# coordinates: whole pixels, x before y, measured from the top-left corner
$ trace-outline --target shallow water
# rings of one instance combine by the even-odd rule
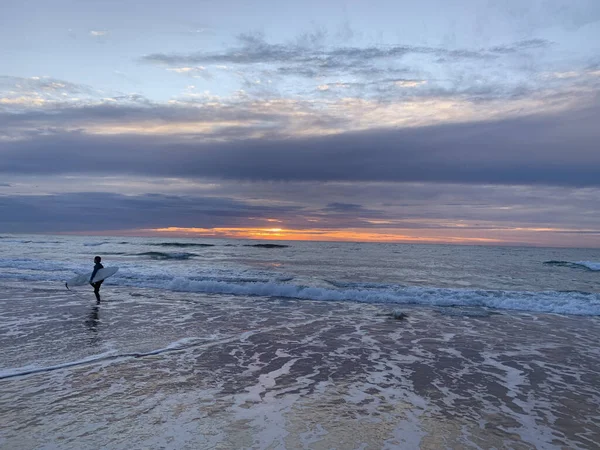
[[[598,374],[600,318],[508,312],[484,308],[410,306],[402,309],[408,316],[403,320],[394,320],[394,305],[347,302],[322,302],[296,299],[213,295],[107,285],[100,306],[89,292],[69,292],[50,282],[37,282],[25,287],[21,282],[5,281],[0,292],[0,424],[1,449],[184,448],[378,449],[383,448],[593,448],[600,439],[600,378]]]

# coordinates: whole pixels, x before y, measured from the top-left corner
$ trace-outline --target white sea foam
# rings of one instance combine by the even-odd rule
[[[379,283],[376,287],[338,287],[325,281],[303,277],[284,281],[284,277],[274,277],[270,280],[239,272],[230,271],[229,276],[222,277],[226,274],[206,271],[205,277],[175,276],[172,270],[158,275],[124,269],[107,280],[108,284],[210,294],[224,294],[240,296],[259,296],[321,301],[346,301],[366,303],[407,304],[449,307],[447,306],[484,307],[505,310],[512,310],[579,315],[600,315],[600,294],[574,291],[544,291],[540,292],[526,291],[443,288],[412,286]],[[64,268],[54,272],[34,272],[13,274],[9,271],[1,274],[0,278],[17,278],[33,281],[63,281],[66,272]],[[35,264],[29,261],[21,261],[21,268]]]
[[[457,248],[458,257],[441,252],[438,247],[404,247],[372,246],[360,244],[350,247],[325,244],[293,244],[288,248],[268,250],[216,241],[214,245],[195,242],[184,243],[140,240],[129,242],[114,238],[83,239],[66,237],[59,249],[42,249],[3,239],[0,251],[0,279],[29,283],[39,281],[61,285],[77,273],[89,273],[92,269],[90,245],[102,245],[103,263],[120,267],[119,273],[106,280],[105,287],[112,285],[224,295],[278,297],[306,300],[466,307],[586,315],[600,315],[600,282],[596,275],[600,265],[592,251],[522,250],[504,251],[500,254],[497,249]],[[179,250],[178,246],[196,246],[193,253]],[[402,258],[396,256],[398,248],[403,250]],[[205,252],[202,245],[211,245]],[[524,251],[530,256],[522,258]]]
[[[99,354],[91,355],[80,359],[47,366],[31,365],[20,367],[0,370],[0,380],[2,379],[58,370],[83,365],[106,362],[120,359],[133,358],[156,355],[172,351],[182,350],[192,346],[217,344],[223,342],[235,340],[237,336],[218,339],[220,340],[212,339],[215,335],[206,337],[189,337],[180,339],[160,348],[138,352],[130,352],[120,353],[116,350],[112,350]]]
[[[583,266],[593,271],[600,271],[600,262],[584,261],[580,261],[575,263],[576,264]]]
[[[600,315],[600,294],[573,292],[543,292],[497,291],[411,287],[402,287],[390,285],[387,289],[330,289],[319,287],[309,287],[288,283],[270,282],[236,283],[217,281],[194,281],[184,278],[175,278],[163,286],[156,286],[177,291],[196,292],[220,294],[262,296],[290,298],[323,301],[353,301],[369,303],[414,304],[433,306],[460,306],[485,307],[508,310],[517,310],[580,315]]]
[[[3,379],[12,377],[21,376],[43,372],[47,372],[71,367],[86,364],[97,362],[115,356],[116,352],[114,351],[110,351],[101,354],[93,355],[74,361],[70,361],[59,364],[48,366],[30,365],[22,367],[0,370],[0,379]]]

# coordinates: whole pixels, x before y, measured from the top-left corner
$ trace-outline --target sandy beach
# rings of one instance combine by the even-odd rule
[[[595,448],[600,439],[600,376],[598,372],[600,319],[591,317],[495,312],[481,309],[405,307],[406,319],[394,320],[390,306],[340,302],[319,302],[259,297],[231,297],[120,287],[107,288],[100,306],[80,292],[68,292],[47,283],[31,284],[5,283],[1,291],[0,378],[0,448],[5,449],[158,449],[169,448],[256,449],[511,448],[516,449]]]

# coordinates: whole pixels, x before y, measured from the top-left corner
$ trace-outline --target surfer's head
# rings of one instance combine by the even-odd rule
[[[96,263],[97,263],[101,262],[101,257],[99,256],[95,256],[94,261]]]

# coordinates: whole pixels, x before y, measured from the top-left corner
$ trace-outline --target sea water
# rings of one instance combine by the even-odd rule
[[[166,238],[3,235],[0,241],[0,449],[273,449],[283,449],[596,448],[600,438],[600,380],[597,369],[600,359],[600,261],[599,250],[544,248],[300,242]],[[66,289],[63,282],[79,273],[90,273],[97,254],[106,267],[117,266],[121,269],[101,286],[102,301],[98,305],[90,285]]]
[[[161,289],[169,291],[192,292],[242,296],[261,296],[308,300],[378,303],[401,305],[411,304],[444,307],[464,306],[578,315],[600,315],[600,249],[539,248],[328,242],[301,242],[132,237],[97,237],[0,235],[0,281],[61,283],[77,274],[92,272],[94,255],[101,255],[104,266],[119,266],[119,272],[105,282],[104,290],[110,285]]]

